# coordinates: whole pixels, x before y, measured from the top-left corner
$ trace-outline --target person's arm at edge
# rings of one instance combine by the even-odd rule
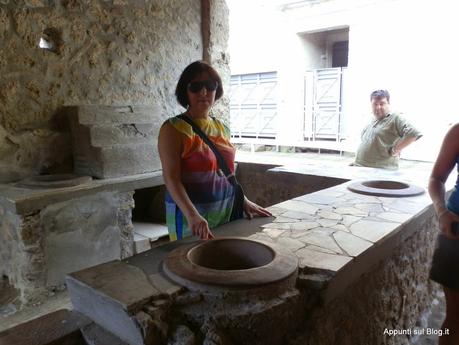
[[[401,139],[397,141],[390,151],[393,156],[399,156],[401,153],[401,151],[421,137],[423,135],[403,117],[398,113],[395,118],[395,125],[399,134],[401,137]]]
[[[444,139],[439,153],[430,176],[428,189],[438,218],[441,232],[446,236],[451,238],[455,238],[459,237],[453,234],[451,230],[451,223],[454,221],[459,222],[459,217],[447,209],[445,198],[445,183],[448,177],[455,165],[456,158],[459,153],[459,140],[457,139],[459,135],[459,124],[456,124],[449,130]]]
[[[161,162],[164,181],[167,188],[173,199],[176,203],[187,219],[188,225],[193,234],[198,236],[202,239],[210,239],[214,238],[206,220],[201,216],[191,201],[185,189],[181,180],[181,154],[182,148],[181,135],[171,124],[166,122],[161,128],[158,139],[158,149]]]

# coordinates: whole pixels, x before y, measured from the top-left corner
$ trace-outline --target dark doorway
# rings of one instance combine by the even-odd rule
[[[341,42],[336,42],[333,44],[332,53],[332,67],[347,67],[348,65],[348,59],[349,41],[339,41]]]

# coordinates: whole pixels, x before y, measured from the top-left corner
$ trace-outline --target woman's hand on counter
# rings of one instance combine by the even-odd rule
[[[264,217],[268,217],[273,215],[267,210],[262,207],[251,201],[245,197],[244,202],[244,212],[246,215],[248,219],[252,219],[254,215],[258,215]]]
[[[196,213],[187,218],[188,224],[189,227],[193,235],[197,236],[201,239],[206,240],[214,239],[214,236],[209,227],[206,219],[202,217],[199,213]]]

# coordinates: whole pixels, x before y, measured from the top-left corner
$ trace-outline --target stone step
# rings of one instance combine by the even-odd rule
[[[58,344],[73,345],[86,345],[80,329],[92,322],[83,315],[78,312],[65,309],[61,309],[37,318],[11,328],[0,333],[0,345],[54,345]]]
[[[140,144],[97,148],[81,145],[78,148],[74,146],[74,170],[76,174],[83,175],[87,175],[103,179],[124,176],[140,174],[156,171],[161,169],[161,165],[156,145],[156,143],[151,143],[147,144]]]
[[[168,230],[167,225],[163,224],[143,222],[133,222],[134,229],[134,233],[141,235],[150,239],[152,242],[157,240],[160,238],[168,235]]]
[[[149,238],[139,234],[135,233],[134,234],[134,254],[138,254],[148,250],[151,249],[151,245],[150,240]]]
[[[156,242],[160,239],[166,239],[168,235],[168,230],[167,225],[163,224],[152,223],[144,222],[133,222],[134,230],[134,246],[135,254],[141,253],[152,248],[152,242]]]
[[[102,179],[147,173],[161,169],[157,146],[157,140],[161,125],[165,119],[161,117],[157,107],[145,105],[110,106],[100,105],[67,106],[63,111],[69,120],[73,143],[74,171],[79,174],[88,175]]]

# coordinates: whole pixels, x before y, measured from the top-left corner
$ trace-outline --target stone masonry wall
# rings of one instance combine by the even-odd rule
[[[251,200],[264,207],[270,206],[287,200],[334,186],[344,182],[347,180],[328,177],[308,175],[283,172],[268,172],[267,170],[276,167],[273,165],[264,164],[244,163],[239,162],[237,168],[237,179],[244,189],[245,195]]]
[[[67,126],[59,117],[59,108],[64,105],[95,104],[119,105],[132,104],[148,104],[159,105],[163,114],[171,116],[183,111],[177,104],[174,95],[176,82],[183,68],[191,62],[202,58],[203,52],[201,33],[201,0],[17,0],[5,0],[0,2],[0,104],[0,183],[13,181],[37,173],[67,172],[72,170],[71,144]],[[212,2],[211,13],[214,20],[210,51],[221,74],[228,73],[226,43],[228,33],[227,8],[223,0]],[[58,47],[57,53],[37,48],[40,38],[55,37]],[[228,117],[228,108],[218,111],[218,116]]]
[[[363,276],[354,284],[346,289],[345,293],[323,307],[318,309],[311,315],[307,326],[308,334],[308,345],[325,345],[329,344],[356,345],[376,344],[387,345],[409,345],[411,337],[406,335],[390,336],[384,334],[384,330],[407,330],[427,327],[422,322],[424,313],[428,312],[436,286],[428,278],[428,272],[433,252],[437,231],[437,225],[432,206],[426,212],[410,222],[406,227],[413,227],[417,230],[412,236],[404,240],[387,259],[382,262],[371,272]]]
[[[133,193],[103,192],[94,195],[53,204],[38,212],[33,214],[18,216],[3,212],[5,216],[2,220],[2,242],[8,244],[2,247],[0,267],[1,273],[9,278],[10,283],[20,290],[22,302],[34,302],[45,294],[47,288],[62,285],[66,274],[75,271],[105,262],[131,256],[133,252],[133,228],[131,220],[131,214],[134,206]]]
[[[3,243],[0,247],[0,275],[8,277],[9,283],[19,288],[23,301],[25,295],[39,295],[44,293],[44,289],[45,281],[44,276],[45,272],[42,229],[40,225],[39,216],[38,212],[31,214],[21,216],[6,210],[0,204],[0,222],[1,226],[0,239]]]

